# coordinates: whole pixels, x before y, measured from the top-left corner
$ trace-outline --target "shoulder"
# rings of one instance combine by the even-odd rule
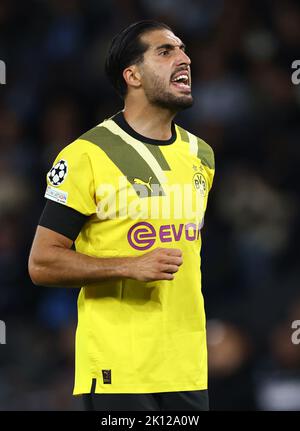
[[[78,157],[84,154],[92,156],[99,151],[99,148],[103,142],[107,141],[107,139],[111,134],[105,126],[105,120],[98,125],[93,127],[85,132],[79,136],[73,141],[67,145],[61,150],[60,154],[68,155],[72,157]]]
[[[215,163],[214,152],[211,146],[201,138],[190,132],[180,126],[176,125],[177,128],[181,136],[181,139],[186,142],[189,142],[194,148],[195,153],[204,165],[211,169],[215,169]]]
[[[105,146],[105,143],[110,144],[117,139],[113,129],[116,124],[110,119],[106,119],[96,126],[87,131],[80,136],[78,140],[87,142],[95,145],[99,147]]]

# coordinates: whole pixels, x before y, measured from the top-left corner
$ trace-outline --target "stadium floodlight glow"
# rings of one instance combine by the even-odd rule
[[[4,321],[0,320],[0,344],[6,344],[6,326]]]
[[[2,60],[0,60],[0,84],[6,84],[6,65],[4,61]]]

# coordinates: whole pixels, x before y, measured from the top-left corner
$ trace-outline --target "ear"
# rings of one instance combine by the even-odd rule
[[[137,66],[136,65],[132,65],[123,70],[123,77],[128,87],[130,87],[139,88],[141,85],[141,75]]]

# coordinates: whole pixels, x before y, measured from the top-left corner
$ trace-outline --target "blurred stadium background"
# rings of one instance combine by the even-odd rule
[[[27,258],[37,222],[44,204],[45,176],[59,150],[80,134],[122,108],[121,102],[111,89],[104,75],[104,58],[112,36],[132,22],[147,18],[165,21],[186,42],[192,65],[194,107],[179,115],[177,122],[203,138],[214,148],[216,159],[216,174],[203,231],[202,270],[208,325],[211,410],[300,410],[300,346],[291,342],[291,322],[300,318],[299,190],[300,136],[300,87],[291,83],[292,62],[300,57],[300,3],[287,0],[100,0],[0,0],[0,57],[7,65],[7,84],[0,86],[0,319],[6,322],[7,345],[0,345],[0,410],[79,410],[83,407],[72,395],[77,290],[33,287],[27,272]]]

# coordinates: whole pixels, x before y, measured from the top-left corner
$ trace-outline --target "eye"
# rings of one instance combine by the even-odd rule
[[[164,56],[168,55],[169,53],[169,51],[167,50],[163,50],[165,51],[161,51],[159,54],[159,55]]]

